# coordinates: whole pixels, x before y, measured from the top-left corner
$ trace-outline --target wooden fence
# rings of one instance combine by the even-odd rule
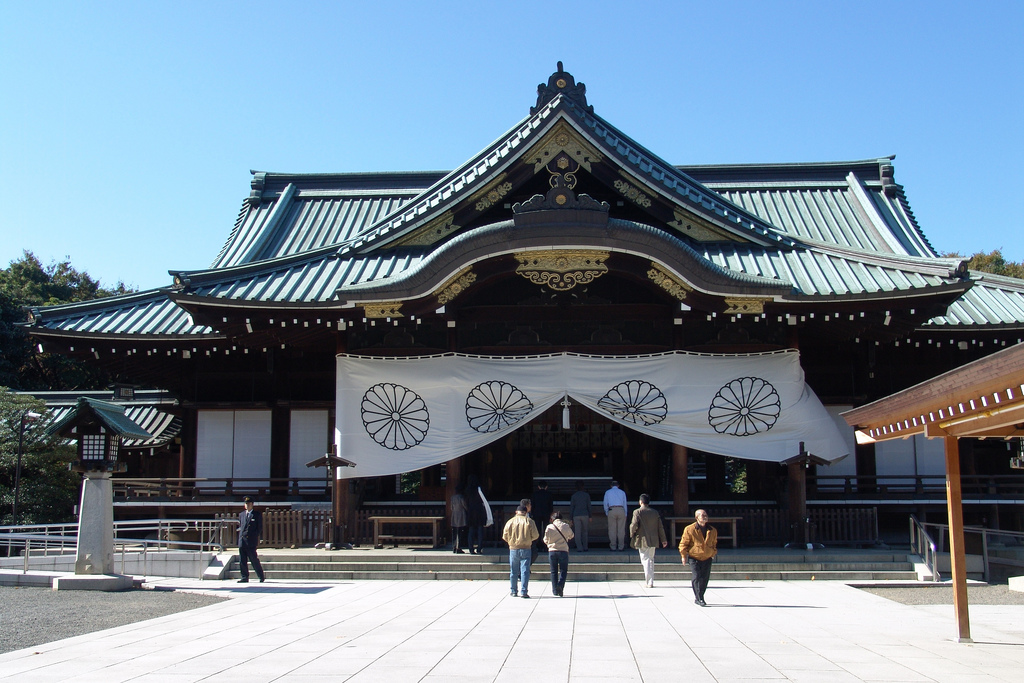
[[[828,545],[872,545],[878,541],[878,521],[877,508],[848,508],[815,507],[807,509],[810,520],[809,541]],[[268,509],[263,511],[264,531],[261,544],[267,547],[292,548],[324,542],[329,513],[327,509]],[[737,526],[739,546],[782,545],[794,538],[784,509],[771,507],[715,507],[708,509],[711,516],[740,516]],[[440,504],[408,507],[375,506],[356,511],[355,524],[344,531],[344,541],[355,544],[372,544],[373,523],[368,519],[372,516],[443,516],[446,510]],[[485,529],[485,545],[501,545],[501,531],[505,522],[515,511],[493,507],[494,525]],[[237,515],[229,512],[215,515],[222,522],[220,542],[227,547],[237,545]],[[396,536],[421,534],[422,528],[413,526],[406,529],[397,524],[393,529]],[[591,527],[591,538],[597,541],[603,540],[604,529]],[[444,523],[441,542],[450,542],[450,528]],[[595,516],[595,521],[603,521],[603,517]]]
[[[877,508],[840,508],[814,507],[807,510],[810,523],[809,537],[811,542],[829,545],[848,545],[852,546],[871,545],[878,541]],[[783,545],[792,540],[793,534],[784,508],[713,507],[708,510],[710,516],[735,516],[742,517],[737,526],[740,545]]]
[[[300,510],[263,510],[262,514],[263,520],[263,532],[260,545],[264,547],[281,548],[297,548],[306,543],[314,543],[320,540],[310,540],[305,531],[315,525],[315,514],[307,514]],[[227,547],[237,545],[238,516],[231,513],[218,513],[216,519],[223,521],[221,542]],[[322,538],[322,523],[319,534],[311,534],[312,538]],[[314,513],[322,511],[304,511],[308,513]],[[308,522],[303,518],[307,516],[311,518]]]

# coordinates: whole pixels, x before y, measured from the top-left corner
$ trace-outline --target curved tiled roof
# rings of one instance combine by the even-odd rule
[[[928,259],[916,257],[900,257],[838,250],[825,245],[816,245],[812,248],[785,250],[773,250],[742,245],[717,243],[713,245],[702,245],[704,257],[724,268],[762,277],[783,279],[792,282],[799,293],[808,296],[841,296],[901,291],[940,286],[951,281],[960,262],[956,259]]]
[[[1024,329],[1024,281],[1013,278],[998,276],[985,273],[977,273],[975,285],[948,308],[946,315],[934,318],[927,323],[926,328],[952,328],[982,326],[1006,326]]]
[[[244,268],[188,273],[188,290],[182,295],[229,300],[243,300],[258,305],[262,303],[287,304],[318,304],[336,301],[336,290],[344,287],[394,277],[416,267],[422,259],[421,255],[409,252],[384,254],[364,257],[341,258],[333,250],[304,258],[291,258],[259,263]]]
[[[245,216],[212,266],[216,268],[226,267],[301,253],[327,246],[338,246],[352,240],[368,227],[407,203],[416,192],[396,190],[386,194],[368,195],[358,191],[330,193],[297,191],[279,196],[276,203],[261,205],[244,212]],[[255,243],[267,231],[271,236],[254,250]]]
[[[105,298],[81,303],[36,308],[32,310],[35,329],[41,328],[53,332],[66,332],[76,335],[100,334],[106,336],[130,336],[167,337],[217,335],[210,327],[194,324],[189,314],[169,300],[165,290],[159,289],[139,293]]]
[[[211,327],[196,325],[175,300],[229,301],[246,306],[327,306],[340,304],[339,291],[398,290],[385,286],[422,271],[428,261],[463,243],[467,236],[503,220],[502,209],[463,213],[471,218],[432,246],[395,248],[401,239],[499,181],[502,173],[521,178],[524,153],[559,126],[570,126],[583,147],[590,145],[610,162],[607,172],[619,172],[646,193],[659,196],[657,209],[671,213],[677,206],[713,227],[700,234],[739,240],[732,242],[683,242],[698,255],[687,264],[694,269],[720,268],[734,282],[766,280],[793,288],[781,298],[864,296],[953,286],[960,278],[955,260],[938,258],[914,219],[901,186],[894,183],[891,157],[846,162],[672,167],[593,113],[583,100],[554,92],[527,116],[489,146],[452,172],[333,174],[254,173],[252,189],[221,252],[208,270],[176,273],[177,287],[85,303],[37,309],[34,329],[55,335],[90,336],[219,337]],[[980,275],[977,285],[951,306],[947,315],[930,321],[929,326],[1018,325],[1024,322],[1023,282]],[[651,210],[648,229],[679,236],[672,219]],[[637,217],[637,206],[616,216],[617,207],[611,211],[613,225],[645,225],[619,219]],[[628,239],[610,247],[629,252]]]
[[[165,445],[181,433],[182,419],[168,410],[179,403],[165,392],[149,390],[135,391],[135,398],[129,401],[114,400],[113,403],[123,408],[127,418],[150,434],[150,438],[135,439],[128,438],[122,439],[122,448],[150,448]],[[51,424],[63,423],[77,406],[79,398],[111,401],[110,392],[83,392],[46,391],[42,392],[22,392],[44,400],[52,416]]]

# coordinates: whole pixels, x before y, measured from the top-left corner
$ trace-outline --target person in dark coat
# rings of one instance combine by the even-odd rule
[[[257,554],[257,550],[262,532],[262,515],[260,511],[254,509],[254,503],[252,498],[247,496],[244,500],[244,509],[239,515],[239,568],[241,576],[239,583],[247,583],[249,579],[249,568],[247,564],[251,563],[261,583],[265,581],[265,574]]]
[[[553,510],[553,496],[549,493],[547,482],[540,479],[537,483],[537,489],[534,493],[531,502],[530,516],[534,519],[539,531],[545,528],[550,520]],[[534,544],[535,551],[542,552],[548,550],[541,537]]]
[[[458,554],[463,554],[466,543],[466,533],[468,510],[466,498],[463,494],[465,488],[459,483],[455,488],[455,492],[451,500],[451,520],[453,553]]]
[[[465,494],[467,507],[466,520],[468,528],[468,547],[470,554],[482,554],[484,527],[493,525],[493,516],[488,502],[480,486],[476,475],[470,475],[467,479]]]

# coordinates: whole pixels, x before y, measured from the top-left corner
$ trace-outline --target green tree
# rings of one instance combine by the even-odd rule
[[[60,442],[59,438],[46,434],[46,428],[53,420],[43,401],[23,394],[15,394],[5,387],[0,386],[0,524],[13,524],[14,489],[20,429],[23,416],[30,412],[43,416],[35,421],[26,421],[22,449],[22,462],[18,501],[19,516],[21,524],[71,522],[79,491],[80,475],[70,471],[68,466],[75,459],[75,448]]]
[[[104,288],[85,272],[76,270],[67,259],[44,266],[32,252],[25,251],[22,258],[11,262],[7,268],[0,270],[0,384],[20,390],[68,390],[103,387],[110,383],[104,372],[62,355],[40,352],[27,333],[19,324],[27,321],[30,307],[79,302],[132,291],[120,281],[111,289]]]
[[[968,259],[968,270],[991,273],[999,275],[1024,279],[1024,263],[1011,261],[1007,261],[1003,256],[999,248],[990,252],[977,252]],[[952,258],[967,258],[956,252],[943,255]]]

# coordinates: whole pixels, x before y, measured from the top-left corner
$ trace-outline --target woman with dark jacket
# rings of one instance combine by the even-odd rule
[[[467,479],[465,494],[467,509],[466,519],[468,527],[468,547],[471,554],[482,554],[483,540],[483,531],[485,527],[493,525],[493,516],[488,502],[480,486],[476,475],[470,475]]]
[[[450,502],[451,510],[451,520],[453,553],[458,554],[464,554],[463,548],[466,544],[467,511],[467,503],[464,494],[464,487],[459,483],[455,488],[455,492]]]

